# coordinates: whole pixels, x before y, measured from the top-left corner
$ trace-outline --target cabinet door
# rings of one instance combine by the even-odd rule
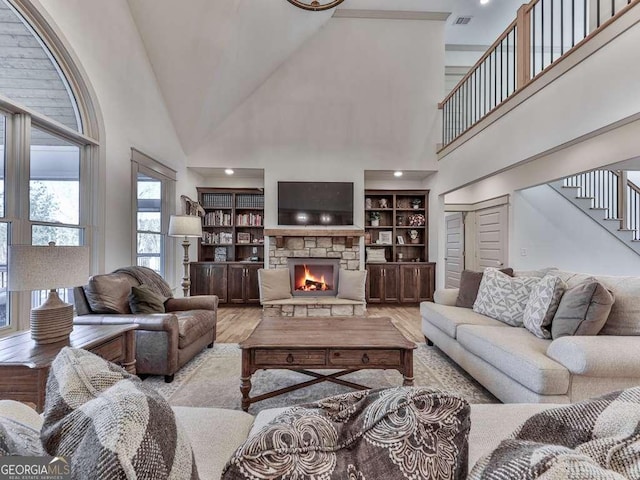
[[[400,303],[418,303],[419,289],[418,281],[419,277],[418,272],[418,267],[414,265],[400,265]]]
[[[252,304],[259,304],[260,302],[259,288],[258,277],[258,271],[263,265],[246,265],[245,284],[244,288],[245,292],[245,302]]]
[[[418,302],[425,301],[433,301],[433,297],[435,288],[435,264],[430,264],[428,265],[421,265],[418,269],[419,278],[417,283],[418,287]]]
[[[383,286],[382,301],[385,303],[397,303],[399,300],[399,269],[397,265],[388,265],[382,267],[382,288]]]
[[[245,292],[244,291],[244,280],[246,269],[245,265],[234,265],[232,264],[228,266],[228,301],[231,303],[244,303]]]
[[[192,296],[197,295],[217,295],[219,299],[219,303],[227,303],[227,269],[226,265],[212,264],[205,264],[190,264],[190,271],[191,287],[190,291]]]
[[[368,272],[366,284],[366,299],[368,303],[381,303],[383,299],[382,294],[382,287],[383,279],[382,266],[380,265],[367,264],[366,268]]]

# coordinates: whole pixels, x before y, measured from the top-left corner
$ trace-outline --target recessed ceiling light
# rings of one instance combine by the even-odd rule
[[[395,177],[401,177],[403,174],[403,172],[401,171],[395,171],[394,174]]]
[[[225,169],[225,173],[228,175],[232,175],[234,174],[234,170],[230,168],[226,168],[228,169]]]
[[[488,4],[490,0],[480,0],[480,4],[483,5]]]

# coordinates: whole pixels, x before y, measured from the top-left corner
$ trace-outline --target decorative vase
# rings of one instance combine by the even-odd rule
[[[372,219],[371,222],[371,226],[374,227],[378,227],[379,225],[379,219]]]
[[[365,197],[365,208],[367,209],[371,209],[372,207],[372,199],[367,197],[366,199]]]

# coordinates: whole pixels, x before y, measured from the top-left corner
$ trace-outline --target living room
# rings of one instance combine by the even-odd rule
[[[640,257],[551,190],[547,183],[594,169],[636,170],[638,113],[638,62],[632,62],[639,35],[637,1],[613,6],[620,14],[580,47],[453,139],[446,138],[446,97],[454,85],[522,11],[520,2],[479,2],[345,0],[336,8],[314,11],[297,8],[286,0],[202,2],[178,10],[174,3],[143,0],[99,2],[82,0],[2,0],[4,18],[24,18],[56,61],[71,96],[73,126],[42,107],[0,83],[0,110],[3,120],[6,192],[2,223],[8,245],[29,245],[38,227],[79,232],[78,243],[90,247],[89,273],[96,275],[137,264],[157,265],[178,302],[182,296],[183,266],[181,239],[168,236],[169,216],[186,213],[180,196],[201,199],[198,188],[242,190],[253,189],[264,198],[264,245],[256,263],[268,263],[268,250],[288,235],[277,230],[301,228],[278,223],[278,188],[285,182],[340,182],[353,186],[353,224],[319,228],[327,232],[345,227],[353,252],[358,272],[368,268],[368,247],[385,250],[387,264],[414,259],[435,269],[426,298],[433,299],[433,290],[453,286],[462,269],[511,266],[517,271],[549,268],[600,275],[637,275]],[[76,146],[78,202],[59,208],[77,211],[77,217],[37,218],[29,214],[30,180],[55,181],[56,168],[26,169],[42,140],[33,130]],[[217,338],[210,352],[203,336],[198,352],[220,360],[196,374],[201,363],[184,364],[173,383],[164,383],[164,372],[146,382],[170,397],[191,377],[205,379],[233,365],[239,370],[240,360],[235,344],[245,339],[262,317],[260,305],[237,307],[217,304]],[[447,377],[471,398],[498,400],[443,355],[422,342],[423,320],[417,304],[376,306],[369,302],[368,316],[391,316],[411,341],[420,342],[412,367],[418,387]],[[366,199],[401,196],[405,190],[408,204],[423,191],[426,198],[416,205],[426,219],[420,247],[412,247],[408,226],[393,223],[405,204],[393,203],[385,226],[404,227],[402,243],[392,235],[392,248],[366,239],[376,207],[369,207]],[[481,209],[505,206],[501,257],[485,266],[482,255],[470,256],[479,233],[472,231]],[[151,179],[163,187],[158,212],[163,221],[158,232],[141,228],[134,214],[142,203],[140,182]],[[6,335],[30,329],[30,308],[42,302],[29,292],[8,292]],[[454,266],[450,259],[447,218],[459,213],[466,222],[468,257]],[[186,406],[226,406],[197,404],[212,391],[229,392],[240,409],[239,371],[226,382],[179,393]],[[399,386],[411,376],[406,371],[382,376],[381,386]],[[140,247],[139,235],[161,239],[152,252]],[[190,239],[189,262],[202,259],[198,239]],[[471,16],[467,31],[453,20]],[[439,366],[439,375],[427,372],[429,362]],[[526,416],[513,414],[512,430]],[[249,426],[249,416],[228,416]],[[15,25],[5,35],[18,35]],[[280,384],[273,376],[262,381]]]

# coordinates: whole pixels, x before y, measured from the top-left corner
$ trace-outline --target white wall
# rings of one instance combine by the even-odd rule
[[[132,206],[130,148],[135,148],[178,171],[177,195],[194,193],[193,180],[186,172],[184,155],[171,122],[126,0],[41,0],[36,6],[43,7],[53,20],[82,65],[94,90],[103,115],[105,135],[101,140],[101,150],[106,166],[102,173],[106,192],[105,223],[100,232],[105,238],[105,250],[103,271],[110,271],[118,267],[131,264],[132,256],[131,218]]]
[[[303,181],[350,181],[355,183],[355,225],[363,226],[364,169],[436,170],[435,148],[440,136],[440,120],[437,108],[444,86],[444,22],[427,21],[332,18],[324,27],[295,53],[212,133],[204,147],[189,156],[189,165],[195,167],[226,167],[263,168],[266,201],[265,222],[267,227],[275,226],[277,221],[276,188],[278,180]]]
[[[514,269],[525,270],[554,266],[564,270],[598,274],[621,275],[637,275],[640,270],[640,256],[624,245],[598,224],[550,187],[543,185],[513,193],[511,207],[510,264]],[[521,255],[521,249],[525,249],[526,256]]]

